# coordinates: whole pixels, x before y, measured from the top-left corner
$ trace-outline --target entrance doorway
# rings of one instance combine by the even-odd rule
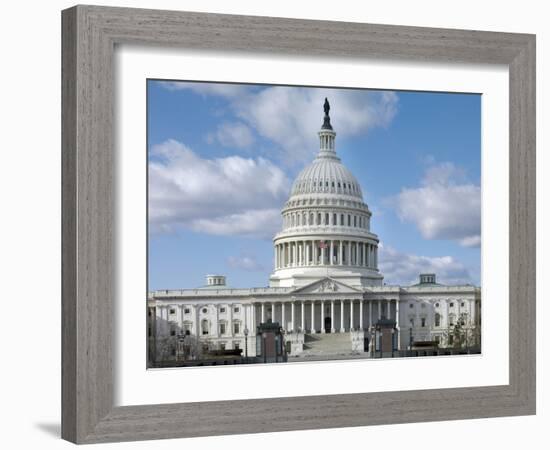
[[[330,333],[332,328],[332,324],[331,317],[325,317],[324,321],[324,325],[325,333]]]

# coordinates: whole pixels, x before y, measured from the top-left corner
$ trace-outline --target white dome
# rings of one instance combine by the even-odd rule
[[[323,125],[319,132],[320,146],[316,159],[300,172],[293,185],[290,196],[282,211],[282,230],[274,236],[275,260],[275,269],[270,279],[270,285],[276,287],[300,286],[328,276],[354,286],[362,287],[382,284],[383,277],[378,270],[378,237],[370,231],[370,221],[371,213],[364,202],[360,186],[356,178],[342,163],[336,153],[335,144],[336,135],[330,123],[328,99],[324,102],[325,115]]]
[[[332,156],[319,155],[310,165],[303,169],[294,182],[291,192],[291,197],[295,196],[319,193],[347,195],[362,200],[362,192],[359,183],[352,173],[343,165],[338,157]]]

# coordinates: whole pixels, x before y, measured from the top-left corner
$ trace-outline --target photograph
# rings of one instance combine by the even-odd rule
[[[147,368],[154,368],[432,356],[481,354],[481,94],[420,92],[324,87],[284,86],[147,79],[147,227],[148,233]]]

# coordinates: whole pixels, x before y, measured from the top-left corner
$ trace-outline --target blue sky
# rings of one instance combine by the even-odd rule
[[[148,80],[149,258],[149,290],[201,287],[207,273],[226,274],[231,287],[267,286],[273,262],[272,236],[280,227],[280,210],[287,198],[293,179],[318,151],[317,132],[322,124],[324,96],[331,102],[331,122],[337,134],[336,149],[343,162],[354,173],[361,185],[365,201],[373,213],[371,228],[381,239],[380,268],[387,284],[408,284],[414,282],[420,272],[434,271],[442,283],[480,283],[480,181],[481,99],[480,95],[200,83]]]

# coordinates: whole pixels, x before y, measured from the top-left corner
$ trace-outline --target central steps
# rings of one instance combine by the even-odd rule
[[[306,334],[304,340],[304,351],[300,354],[304,356],[329,355],[343,355],[352,353],[352,346],[350,333],[320,333],[318,334]]]

